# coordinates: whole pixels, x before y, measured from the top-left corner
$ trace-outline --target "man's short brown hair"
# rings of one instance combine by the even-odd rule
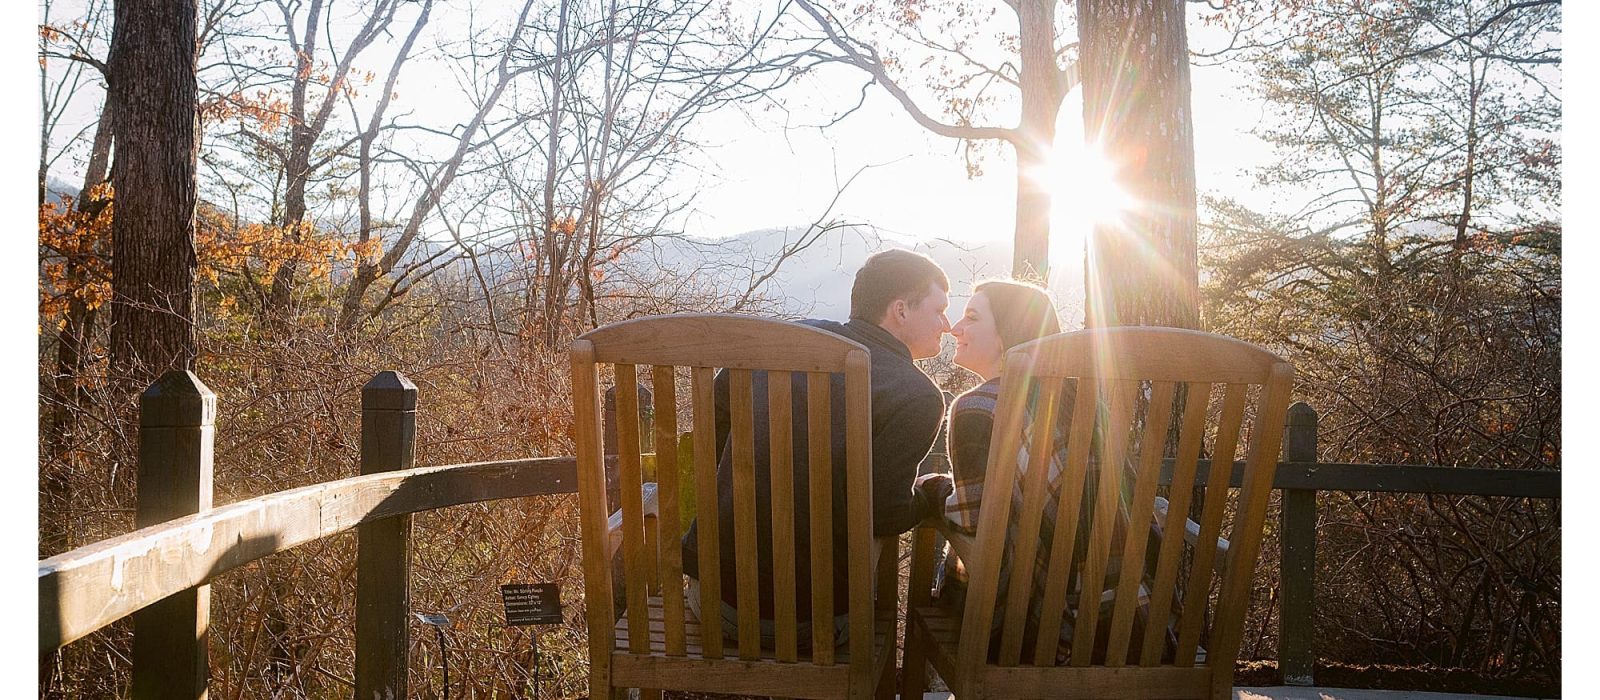
[[[852,290],[850,318],[877,323],[882,321],[890,304],[896,300],[905,300],[915,306],[928,294],[929,285],[937,283],[940,288],[948,292],[949,284],[945,273],[933,260],[925,255],[904,249],[889,249],[870,256],[856,273]]]

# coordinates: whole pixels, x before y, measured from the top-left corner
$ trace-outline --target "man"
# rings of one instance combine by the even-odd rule
[[[912,483],[939,430],[944,407],[943,393],[912,361],[938,355],[942,335],[950,329],[946,313],[949,287],[946,275],[930,258],[907,250],[893,249],[871,255],[856,274],[852,290],[850,320],[845,323],[811,319],[800,322],[844,336],[869,348],[871,368],[873,513],[874,536],[896,535],[912,528],[920,517],[913,507]],[[763,645],[773,645],[774,626],[769,428],[766,373],[753,374],[754,442],[759,559],[756,563],[760,587]],[[719,533],[723,626],[729,639],[736,635],[737,569],[750,563],[737,561],[734,546],[728,379],[725,371],[718,374],[715,389]],[[837,644],[847,635],[848,587],[848,557],[865,555],[844,547],[847,521],[843,376],[835,373],[830,392],[832,419],[833,595]],[[807,390],[804,373],[793,374],[793,462],[795,478],[795,571],[797,618],[803,622],[811,618],[808,435],[805,425]],[[705,621],[707,611],[699,610],[698,519],[683,538],[683,567],[690,580],[689,604],[696,616]],[[799,645],[810,647],[811,625],[799,624]],[[708,498],[700,513],[710,516]]]

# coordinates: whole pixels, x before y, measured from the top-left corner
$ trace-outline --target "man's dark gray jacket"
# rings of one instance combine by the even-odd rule
[[[871,362],[873,521],[874,535],[893,535],[908,531],[915,523],[912,506],[912,484],[937,435],[944,409],[944,398],[934,383],[914,365],[907,347],[878,325],[858,319],[843,323],[810,319],[801,323],[835,333],[868,347]],[[753,373],[754,461],[761,618],[773,619],[773,567],[771,537],[771,491],[767,377],[764,372]],[[797,614],[800,620],[811,619],[808,436],[806,424],[807,387],[804,373],[793,373],[793,452]],[[736,570],[749,562],[738,562],[735,554],[729,412],[729,381],[726,370],[718,372],[715,383],[716,441],[718,452],[716,514],[719,519],[720,579],[724,601],[736,604]],[[843,374],[833,374],[830,392],[832,423],[832,497],[834,600],[835,615],[848,611],[847,563],[851,556],[867,556],[865,552],[850,552],[846,543],[846,483],[844,385]],[[688,575],[698,578],[698,518],[682,540],[683,568]],[[699,496],[699,517],[706,517],[711,499]]]

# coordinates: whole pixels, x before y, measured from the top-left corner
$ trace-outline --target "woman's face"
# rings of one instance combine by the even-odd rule
[[[1004,349],[996,327],[989,300],[983,292],[974,294],[968,301],[961,318],[950,330],[957,342],[954,363],[978,374],[986,381],[998,376]]]

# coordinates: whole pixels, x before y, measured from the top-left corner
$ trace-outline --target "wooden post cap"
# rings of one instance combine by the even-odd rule
[[[140,395],[140,423],[146,427],[173,427],[211,425],[216,417],[216,396],[191,370],[173,370],[166,373]]]
[[[1302,401],[1297,401],[1290,406],[1288,410],[1288,418],[1287,425],[1292,426],[1298,426],[1313,425],[1317,422],[1318,416],[1317,411],[1308,404]]]
[[[377,373],[362,389],[362,410],[386,410],[415,411],[417,403],[417,386],[398,371],[388,370]]]
[[[1317,460],[1318,418],[1317,411],[1305,402],[1296,402],[1288,408],[1283,439],[1283,447],[1282,456],[1285,461],[1298,462],[1312,462]]]

